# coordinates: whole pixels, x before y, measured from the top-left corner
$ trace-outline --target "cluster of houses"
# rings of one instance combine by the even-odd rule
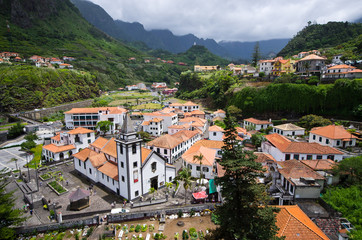
[[[172,181],[176,174],[175,162],[180,159],[182,165],[190,170],[193,177],[202,177],[211,180],[224,174],[222,167],[217,163],[217,159],[221,158],[225,130],[213,123],[225,119],[225,113],[222,109],[211,113],[204,113],[198,104],[191,102],[184,103],[174,103],[161,110],[153,112],[134,112],[130,113],[125,109],[119,107],[75,108],[65,113],[65,123],[68,130],[57,133],[51,140],[50,144],[43,146],[43,160],[50,161],[56,161],[73,157],[76,170],[95,182],[102,184],[119,195],[131,200],[146,194],[151,187],[157,189]],[[241,144],[250,143],[252,135],[257,131],[272,127],[270,134],[266,135],[259,151],[255,153],[258,160],[266,170],[265,177],[259,179],[260,183],[271,183],[269,190],[276,203],[280,205],[294,203],[300,199],[317,199],[326,184],[332,184],[338,182],[338,178],[333,175],[332,168],[340,161],[349,156],[339,148],[355,146],[357,138],[341,126],[332,125],[311,129],[307,141],[305,137],[305,129],[290,123],[274,126],[270,120],[260,120],[253,118],[244,119],[242,126],[236,127],[237,137]],[[113,123],[107,133],[117,137],[109,139],[102,137],[95,138],[97,122],[107,120]],[[148,132],[154,139],[144,144],[138,135],[139,131]],[[222,200],[221,193],[217,199]],[[194,156],[201,156],[201,164],[199,158]]]
[[[19,53],[13,52],[0,52],[0,64],[3,63],[8,63],[8,65],[12,61],[19,62],[24,60],[21,58]]]
[[[172,64],[176,63],[175,62],[171,60],[164,60],[160,58],[157,58],[157,61],[159,61],[163,63]],[[181,66],[187,66],[187,64],[183,62],[178,62],[177,64]],[[144,63],[151,63],[151,60],[149,59],[144,59]],[[131,61],[135,61],[136,59],[135,57],[131,57],[127,60]]]

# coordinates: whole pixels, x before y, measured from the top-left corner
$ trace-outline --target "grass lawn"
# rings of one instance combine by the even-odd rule
[[[138,109],[162,109],[162,105],[160,104],[153,103],[149,103],[147,104],[143,104],[135,106],[132,107],[133,110]]]
[[[41,160],[42,148],[42,146],[44,145],[40,144],[35,147],[36,148],[30,149],[33,151],[34,155],[33,159],[32,160],[31,162],[30,160],[29,166],[30,168],[35,169],[36,169],[36,165],[37,163],[39,168],[39,164]]]
[[[53,187],[59,194],[65,192],[66,192],[66,188],[65,190],[57,181],[51,181],[53,182],[49,182],[49,185]]]

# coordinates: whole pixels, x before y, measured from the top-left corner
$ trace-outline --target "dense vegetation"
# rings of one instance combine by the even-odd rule
[[[208,103],[214,108],[224,108],[230,105],[234,105],[242,110],[244,117],[254,115],[277,113],[283,116],[291,115],[298,116],[309,114],[317,114],[350,117],[357,119],[362,119],[362,79],[348,80],[350,79],[342,79],[338,80],[333,84],[321,84],[317,86],[300,83],[272,83],[263,87],[258,87],[250,86],[243,80],[241,80],[225,71],[221,71],[207,77],[189,72],[182,75],[180,79],[180,90],[178,94],[179,98],[189,99],[206,98]],[[192,90],[194,86],[197,90]]]
[[[94,98],[98,93],[99,88],[96,82],[98,78],[88,73],[62,69],[58,69],[38,68],[34,66],[0,66],[0,108],[1,112],[13,112],[32,109],[42,107],[47,107],[59,104],[64,102],[68,102],[80,99]]]
[[[298,53],[302,51],[308,51],[316,49],[324,48],[335,47],[346,42],[355,38],[362,34],[362,24],[358,23],[338,22],[329,22],[326,24],[312,24],[309,22],[307,26],[295,36],[289,42],[279,53],[279,55],[284,56],[291,56]]]

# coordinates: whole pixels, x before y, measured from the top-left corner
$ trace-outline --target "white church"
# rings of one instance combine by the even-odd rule
[[[129,200],[133,200],[149,192],[152,187],[156,189],[166,185],[164,183],[173,181],[176,175],[176,167],[166,163],[164,158],[154,151],[141,146],[142,140],[137,137],[137,133],[135,132],[128,114],[127,114],[124,120],[122,128],[118,137],[109,139],[99,137],[86,148],[75,154],[73,154],[74,158],[74,165],[76,170],[91,180],[96,183],[100,183],[117,194]]]

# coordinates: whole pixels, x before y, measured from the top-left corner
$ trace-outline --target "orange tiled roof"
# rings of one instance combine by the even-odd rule
[[[180,120],[179,121],[179,122],[183,122],[190,123],[195,122],[203,126],[206,122],[208,120],[204,119],[195,117],[187,117],[185,118],[184,118]]]
[[[282,237],[280,236],[285,236],[287,240],[296,240],[294,239],[303,240],[330,240],[316,224],[311,220],[309,218],[297,205],[290,205],[288,206],[277,206],[280,208],[280,212],[276,214],[276,224],[279,229],[277,236]]]
[[[190,124],[184,124],[182,125],[172,125],[167,128],[171,129],[188,129],[190,126]]]
[[[244,139],[238,135],[236,135],[236,140],[240,141],[244,141]],[[225,134],[223,134],[222,139],[225,139],[226,138]]]
[[[197,104],[190,101],[189,101],[185,103],[184,102],[183,106],[197,106]]]
[[[103,152],[115,158],[117,158],[117,151],[116,142],[114,138],[111,138],[101,150]]]
[[[182,143],[182,140],[179,139],[175,137],[168,134],[164,135],[163,135],[147,143],[148,146],[160,147],[161,148],[172,149],[176,147],[178,145]]]
[[[176,106],[174,107],[178,106],[176,107],[180,106],[183,106],[183,104],[179,103],[173,103],[168,106]]]
[[[299,60],[300,61],[316,60],[326,60],[326,58],[318,56],[314,54],[311,54]]]
[[[50,144],[43,146],[43,149],[45,149],[51,152],[56,153],[63,152],[71,150],[76,149],[74,145],[57,146],[53,144]]]
[[[212,119],[213,122],[217,121],[217,120],[222,122],[223,120],[224,119],[218,116]]]
[[[320,159],[316,160],[301,160],[302,163],[306,165],[315,170],[332,170],[333,167],[337,165],[337,163],[329,159]]]
[[[284,131],[290,131],[305,130],[304,128],[298,126],[291,123],[287,123],[285,124],[278,125],[273,127],[279,129],[280,129]]]
[[[182,159],[189,163],[195,164],[199,164],[199,161],[196,159],[194,159],[194,156],[199,156],[201,153],[203,156],[202,165],[211,166],[213,166],[215,161],[215,157],[217,150],[205,147],[201,145],[194,145],[189,149],[182,155]]]
[[[158,112],[155,112],[151,113],[143,113],[144,116],[149,116],[158,117],[162,117],[167,116],[172,117],[178,115],[175,113],[171,113],[173,112],[167,113]]]
[[[90,144],[92,146],[99,149],[102,149],[109,140],[105,138],[101,137],[98,137],[94,142]]]
[[[73,154],[73,158],[74,157],[84,162],[85,161],[89,158],[88,157],[96,155],[97,153],[89,148],[85,148],[83,149],[77,153]]]
[[[254,152],[254,153],[257,157],[258,158],[254,161],[261,163],[265,163],[269,161],[271,161],[276,162],[276,161],[273,157],[273,156],[267,153],[261,152]]]
[[[219,126],[215,125],[209,127],[209,132],[224,132],[225,130]]]
[[[226,114],[226,112],[224,110],[220,109],[219,109],[212,114],[214,114],[221,113]]]
[[[204,112],[200,110],[194,110],[191,112],[189,112],[193,115],[205,115],[205,112]]]
[[[118,181],[119,178],[118,173],[118,169],[117,165],[114,164],[110,162],[108,162],[106,163],[98,169],[101,172],[113,179],[117,181]]]
[[[170,136],[177,138],[178,139],[179,139],[184,142],[190,139],[198,134],[200,134],[196,131],[186,130],[182,130]]]
[[[101,166],[107,162],[107,160],[104,153],[100,153],[90,156],[89,157],[90,162],[92,163],[93,167],[97,168],[97,167]]]
[[[278,170],[285,178],[290,179],[288,178],[297,179],[302,177],[307,178],[320,179],[324,179],[324,178],[312,169],[299,161],[300,160],[290,160],[286,161],[278,161],[278,166],[279,164],[282,168]]]
[[[141,148],[141,159],[143,164],[144,162],[150,154],[152,151],[152,150],[142,147]]]
[[[340,64],[342,65],[336,65],[329,68],[326,70],[337,69],[356,69],[356,67],[344,64]]]
[[[50,139],[60,142],[58,141],[60,141],[60,133],[56,133],[58,134]]]
[[[77,134],[81,134],[94,133],[95,131],[85,128],[81,127],[77,127],[79,128],[76,128],[72,130],[68,131],[68,134],[74,135]]]
[[[150,125],[150,121],[143,121],[141,125],[143,126],[147,126]]]
[[[328,126],[320,127],[313,128],[310,132],[310,133],[318,135],[331,139],[348,139],[357,138],[357,137],[348,132],[343,126],[329,125]]]
[[[200,140],[196,142],[193,146],[201,145],[202,146],[209,148],[220,149],[224,146],[224,142],[223,141],[209,140]]]
[[[253,118],[247,118],[249,119],[244,119],[244,121],[250,122],[255,124],[258,125],[267,124],[271,124],[271,122],[264,120],[260,120]]]

